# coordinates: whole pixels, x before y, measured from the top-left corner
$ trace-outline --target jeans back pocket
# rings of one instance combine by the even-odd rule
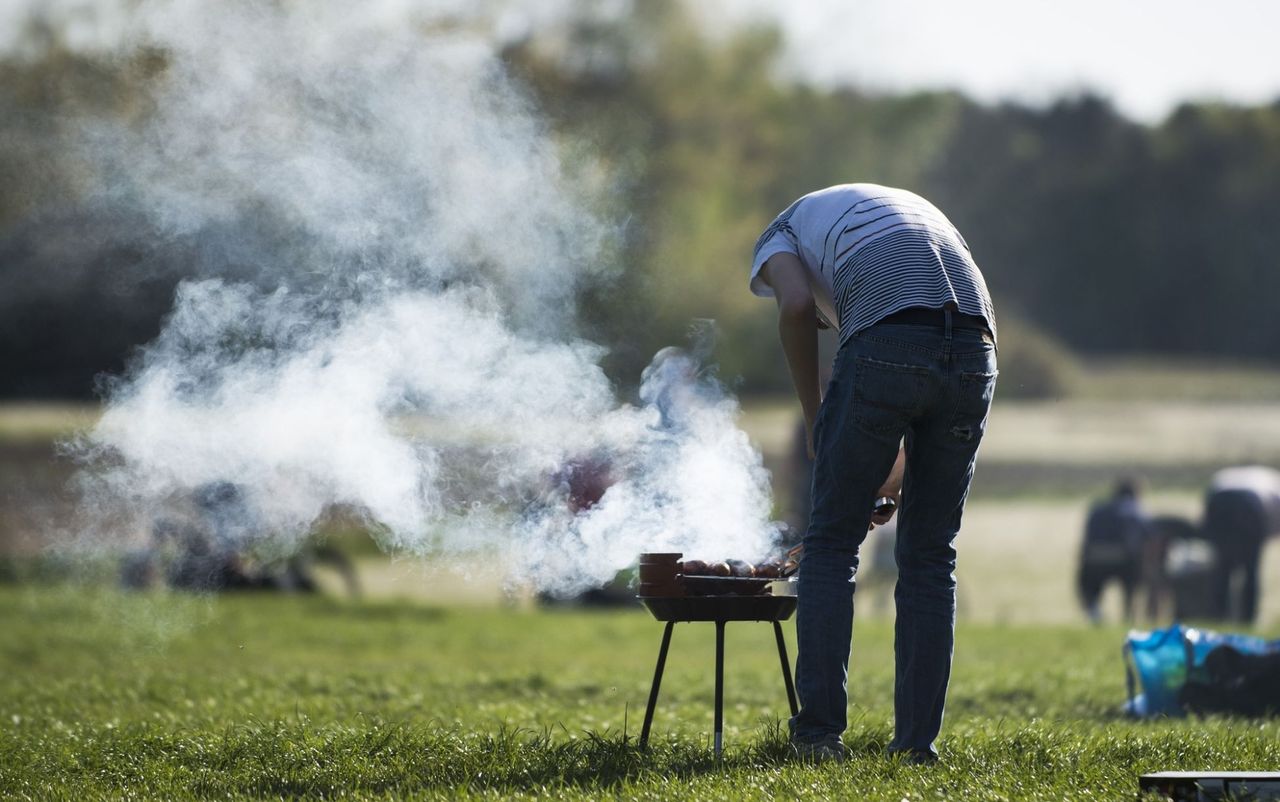
[[[959,375],[955,408],[949,427],[950,432],[956,439],[967,442],[980,439],[985,431],[986,423],[994,393],[998,372],[993,365],[990,370],[974,371],[962,371]]]
[[[919,414],[933,393],[936,382],[933,372],[926,366],[884,361],[865,356],[857,356],[853,390],[853,404],[855,420],[865,430],[879,434],[901,434],[913,418]]]

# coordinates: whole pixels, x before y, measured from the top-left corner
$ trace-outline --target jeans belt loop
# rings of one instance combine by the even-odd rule
[[[943,359],[944,365],[949,365],[952,342],[952,326],[953,324],[952,311],[949,306],[944,309],[944,350]]]

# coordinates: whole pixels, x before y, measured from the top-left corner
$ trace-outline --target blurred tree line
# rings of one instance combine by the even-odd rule
[[[658,347],[681,342],[694,319],[715,318],[721,374],[747,392],[787,389],[771,304],[748,293],[746,279],[754,239],[775,214],[803,193],[835,183],[866,181],[909,187],[937,202],[964,232],[995,296],[1002,334],[1002,396],[1063,393],[1071,377],[1073,353],[1208,356],[1234,360],[1280,360],[1280,269],[1280,102],[1264,107],[1186,104],[1157,126],[1134,124],[1097,96],[1068,97],[1046,108],[979,105],[955,93],[871,94],[851,88],[819,88],[779,79],[780,33],[764,25],[709,37],[679,0],[638,3],[626,19],[585,18],[507,46],[504,56],[567,146],[601,161],[617,184],[608,216],[621,224],[617,278],[586,289],[580,303],[586,336],[612,347],[608,368],[623,384],[633,381]],[[163,54],[145,53],[130,61],[93,62],[55,46],[38,62],[0,63],[0,352],[3,396],[87,396],[95,372],[119,369],[130,348],[154,336],[179,276],[154,264],[173,257],[115,233],[133,223],[80,202],[75,173],[59,166],[60,122],[72,112],[122,116],[146,114],[146,83],[163,68]]]

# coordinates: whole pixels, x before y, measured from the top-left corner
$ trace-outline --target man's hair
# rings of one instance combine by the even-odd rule
[[[1119,478],[1116,482],[1114,489],[1114,497],[1137,498],[1141,489],[1141,480],[1137,477],[1129,476]]]

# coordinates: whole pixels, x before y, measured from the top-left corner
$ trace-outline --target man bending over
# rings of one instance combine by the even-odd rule
[[[814,192],[797,200],[774,220],[757,241],[750,281],[754,294],[777,297],[780,338],[806,423],[810,447],[815,457],[811,516],[799,572],[797,685],[802,710],[791,722],[792,744],[800,757],[817,760],[842,759],[855,578],[859,548],[873,522],[873,503],[881,495],[901,499],[897,539],[895,733],[888,750],[916,763],[934,761],[954,648],[956,540],[996,380],[995,321],[989,292],[963,238],[946,217],[928,201],[908,191],[870,184],[845,184]],[[820,323],[839,327],[840,345],[825,398],[820,395],[816,331]]]

